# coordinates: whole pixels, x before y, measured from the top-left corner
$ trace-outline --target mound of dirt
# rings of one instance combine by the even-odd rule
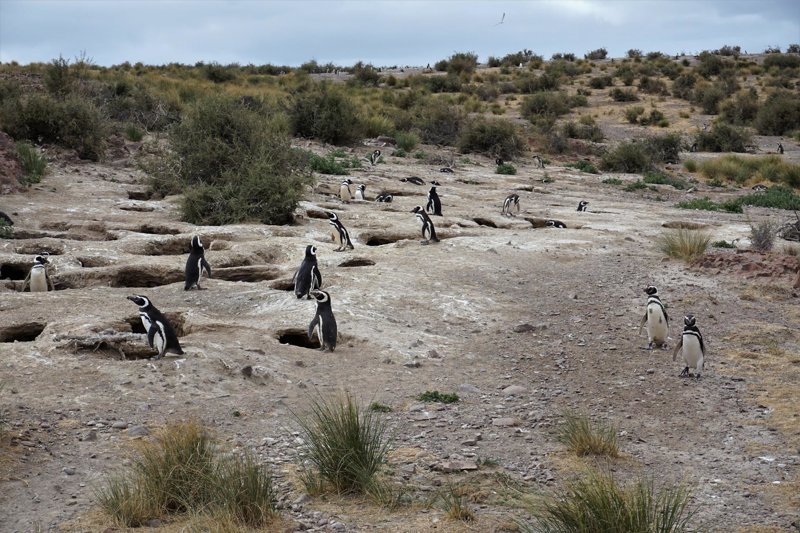
[[[740,251],[736,253],[726,252],[718,252],[706,254],[694,261],[691,266],[706,269],[715,269],[718,274],[723,272],[743,275],[747,278],[771,278],[796,273],[800,267],[800,258],[791,255],[762,253],[750,251]]]

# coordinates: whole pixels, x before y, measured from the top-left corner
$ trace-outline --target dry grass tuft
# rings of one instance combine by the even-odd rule
[[[689,261],[704,254],[710,242],[711,238],[709,232],[685,229],[680,229],[663,233],[658,239],[658,245],[660,250],[668,256]]]
[[[616,429],[612,426],[603,426],[593,427],[586,415],[568,413],[564,415],[565,420],[559,431],[559,440],[578,456],[595,455],[611,457],[619,457]]]

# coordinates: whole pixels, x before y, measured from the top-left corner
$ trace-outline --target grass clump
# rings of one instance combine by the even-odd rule
[[[623,190],[627,192],[635,192],[641,190],[648,189],[648,185],[647,185],[641,180],[637,180],[624,186]]]
[[[698,168],[698,164],[696,160],[692,159],[687,159],[689,160],[684,161],[683,166],[688,172],[692,172],[692,173],[696,172]]]
[[[564,422],[559,431],[559,440],[567,446],[569,450],[579,456],[594,455],[612,457],[617,457],[619,453],[617,441],[616,430],[613,426],[603,426],[593,427],[587,416],[569,413],[564,415]]]
[[[305,457],[313,467],[304,473],[302,479],[309,493],[320,493],[330,489],[341,494],[369,494],[378,483],[376,476],[385,462],[389,444],[386,434],[386,423],[372,410],[362,410],[350,393],[327,400],[319,398],[312,399],[310,413],[306,416],[297,416],[304,438]]]
[[[594,174],[599,174],[599,170],[590,162],[585,160],[581,160],[563,165],[570,168],[574,168],[582,172]]]
[[[23,184],[28,185],[40,182],[46,171],[47,161],[43,154],[34,146],[30,143],[25,141],[16,142],[17,155],[23,169],[24,173],[22,180]]]
[[[391,406],[377,402],[372,402],[368,408],[370,411],[383,413],[392,412],[393,410]]]
[[[102,509],[124,527],[139,527],[151,519],[184,514],[206,514],[233,519],[239,526],[262,527],[269,523],[275,515],[274,501],[275,496],[269,471],[249,457],[232,457],[219,453],[217,441],[199,424],[190,422],[169,425],[152,440],[139,444],[137,455],[128,469],[108,479],[104,487],[98,490],[97,497]]]
[[[726,249],[736,249],[736,245],[732,242],[731,242],[724,240],[717,240],[719,241],[714,241],[711,245],[712,247]]]
[[[703,151],[718,152],[737,152],[741,153],[746,151],[746,146],[752,142],[752,138],[746,130],[723,122],[717,122],[707,131],[700,132],[697,137],[698,149]]]
[[[415,133],[411,132],[401,132],[396,135],[396,140],[398,149],[406,152],[410,152],[419,144],[420,140],[419,136]]]
[[[426,391],[417,396],[417,400],[425,402],[454,403],[459,401],[459,396],[455,393],[441,393],[437,390],[433,391]]]
[[[683,229],[677,229],[677,230],[665,232],[658,239],[658,246],[661,251],[670,257],[686,260],[691,260],[699,256],[704,254],[710,242],[711,237],[707,232],[695,230]]]
[[[125,137],[129,140],[134,142],[138,142],[142,140],[144,136],[144,132],[141,128],[134,124],[129,124],[125,126],[124,131]]]
[[[626,102],[639,101],[639,96],[631,89],[627,89],[615,88],[610,91],[609,95],[614,101],[619,102]]]
[[[793,187],[800,187],[800,165],[786,162],[780,156],[772,155],[761,157],[747,157],[730,154],[699,163],[698,168],[701,174],[710,179],[733,181],[741,185],[749,180],[768,181]]]
[[[611,177],[612,178],[607,178],[602,180],[602,183],[617,186],[622,184],[623,182],[619,178]]]
[[[448,519],[455,521],[470,522],[474,521],[476,517],[469,504],[463,488],[452,484],[449,484],[434,495],[432,503],[438,503]]]
[[[533,513],[537,520],[536,526],[522,524],[521,531],[552,533],[585,533],[605,531],[623,533],[655,532],[666,533],[687,531],[695,511],[689,508],[691,490],[682,484],[657,489],[652,479],[640,478],[625,486],[621,485],[609,474],[592,470],[585,476],[569,484],[563,492],[554,498],[545,502],[541,508],[535,509]]]
[[[342,164],[337,161],[333,154],[329,154],[325,156],[320,156],[316,154],[311,154],[309,157],[309,168],[314,171],[324,174],[333,175],[346,175],[347,171]]]
[[[776,225],[771,221],[763,221],[756,225],[750,223],[751,233],[750,237],[752,248],[755,250],[761,252],[767,252],[773,249],[776,233]]]
[[[688,187],[688,183],[684,180],[665,173],[656,171],[657,172],[651,172],[645,173],[642,179],[643,182],[649,184],[660,184],[669,185],[679,190],[684,190]]]
[[[509,163],[504,163],[497,166],[495,173],[503,175],[516,175],[517,171],[516,167]]]
[[[636,142],[622,142],[614,149],[603,155],[601,162],[601,168],[605,170],[630,173],[645,172],[651,170],[657,163],[676,163],[679,159],[681,140],[677,134],[668,134],[660,136],[655,136]]]
[[[515,125],[510,121],[503,119],[481,119],[473,119],[465,125],[459,139],[458,146],[460,153],[481,153],[497,156],[504,159],[512,159],[522,153],[524,146],[524,142],[519,134]]]

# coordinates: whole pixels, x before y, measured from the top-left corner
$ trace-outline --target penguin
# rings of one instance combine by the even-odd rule
[[[531,158],[537,161],[537,166],[543,169],[545,168],[545,164],[543,159],[538,155],[535,155]]]
[[[501,213],[504,216],[513,216],[515,215],[511,212],[512,208],[515,208],[518,214],[520,209],[519,204],[519,195],[515,194],[509,194],[504,201]]]
[[[389,193],[382,193],[377,196],[375,201],[378,202],[387,203],[391,203],[393,200],[393,195]]]
[[[548,219],[545,223],[547,227],[553,227],[562,229],[566,229],[567,228],[566,224],[561,221],[558,220]]]
[[[436,190],[436,186],[432,186],[429,191],[427,201],[426,208],[426,212],[431,213],[437,216],[442,216],[441,202]]]
[[[293,277],[294,289],[295,294],[298,299],[305,297],[311,300],[310,292],[319,288],[322,286],[322,278],[318,267],[316,255],[316,247],[312,245],[307,245],[305,252],[305,256],[300,266],[295,273]]]
[[[769,187],[763,184],[757,184],[752,187],[752,191],[753,190],[757,192],[762,192],[766,191],[770,188]]]
[[[504,160],[501,158],[496,158],[495,161],[497,166],[501,166],[504,165]]]
[[[401,182],[405,182],[414,184],[415,185],[424,185],[425,181],[418,177],[414,176],[410,177],[400,179]]]
[[[365,196],[364,194],[366,186],[365,184],[360,184],[357,188],[355,192],[355,200],[358,201],[363,201],[365,200]]]
[[[454,171],[452,168],[448,167],[443,167],[439,169],[439,172],[444,173],[454,173]]]
[[[204,248],[199,236],[196,235],[191,238],[191,250],[185,266],[185,283],[184,290],[189,290],[196,286],[198,290],[203,290],[199,283],[203,270],[205,270],[207,277],[212,278],[211,268],[204,256]]]
[[[13,226],[14,224],[13,220],[5,213],[1,211],[0,212],[0,221],[4,222],[6,226]]]
[[[682,352],[685,366],[679,377],[688,377],[690,368],[694,368],[695,379],[699,379],[703,370],[705,351],[703,337],[696,325],[696,320],[693,314],[687,314],[684,318],[684,327],[682,335],[673,353],[673,361],[675,361],[678,353]]]
[[[578,205],[577,210],[579,212],[586,212],[587,206],[588,206],[588,202],[586,201],[580,201]]]
[[[147,341],[149,346],[158,350],[158,354],[154,358],[158,359],[162,358],[167,352],[182,356],[184,353],[180,345],[176,332],[165,316],[153,305],[147,297],[139,295],[133,295],[126,298],[139,306],[139,314],[143,325],[147,333]]]
[[[429,244],[429,242],[440,242],[436,235],[435,228],[427,213],[423,210],[421,206],[416,206],[411,212],[416,214],[416,217],[422,222],[422,235],[425,240],[421,244]]]
[[[352,194],[349,185],[352,184],[352,180],[348,178],[341,182],[339,191],[339,195],[340,199],[344,202],[348,202],[352,198]]]
[[[644,291],[648,296],[646,311],[640,323],[639,334],[646,322],[649,342],[648,349],[651,349],[655,346],[665,348],[669,331],[669,320],[667,312],[657,293],[658,291],[655,286],[649,285]]]
[[[29,285],[30,292],[46,292],[49,290],[55,290],[53,282],[49,275],[47,268],[49,262],[47,258],[47,254],[42,254],[35,257],[33,266],[23,282],[20,292],[24,292],[25,288]]]
[[[329,223],[334,229],[334,239],[340,246],[334,251],[344,251],[347,249],[354,249],[353,245],[348,232],[339,220],[337,215],[331,211],[328,213]]]
[[[781,155],[785,154],[784,153],[784,148],[782,144],[782,143],[779,142],[778,145],[778,153]]]
[[[441,186],[441,183],[435,180],[432,180],[430,183],[430,185],[435,186]]]
[[[381,157],[381,151],[377,149],[376,149],[369,155],[368,159],[371,165],[371,166],[375,166],[378,162],[380,157]]]
[[[316,309],[314,317],[308,327],[308,338],[312,340],[314,330],[318,328],[318,337],[322,351],[328,350],[332,352],[335,350],[337,339],[337,326],[335,318],[332,311],[330,296],[326,291],[318,290],[313,290],[309,293],[316,301]]]

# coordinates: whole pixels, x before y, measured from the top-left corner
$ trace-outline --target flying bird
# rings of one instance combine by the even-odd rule
[[[505,13],[503,13],[501,19],[501,21],[494,25],[496,26],[504,23],[505,15]]]

